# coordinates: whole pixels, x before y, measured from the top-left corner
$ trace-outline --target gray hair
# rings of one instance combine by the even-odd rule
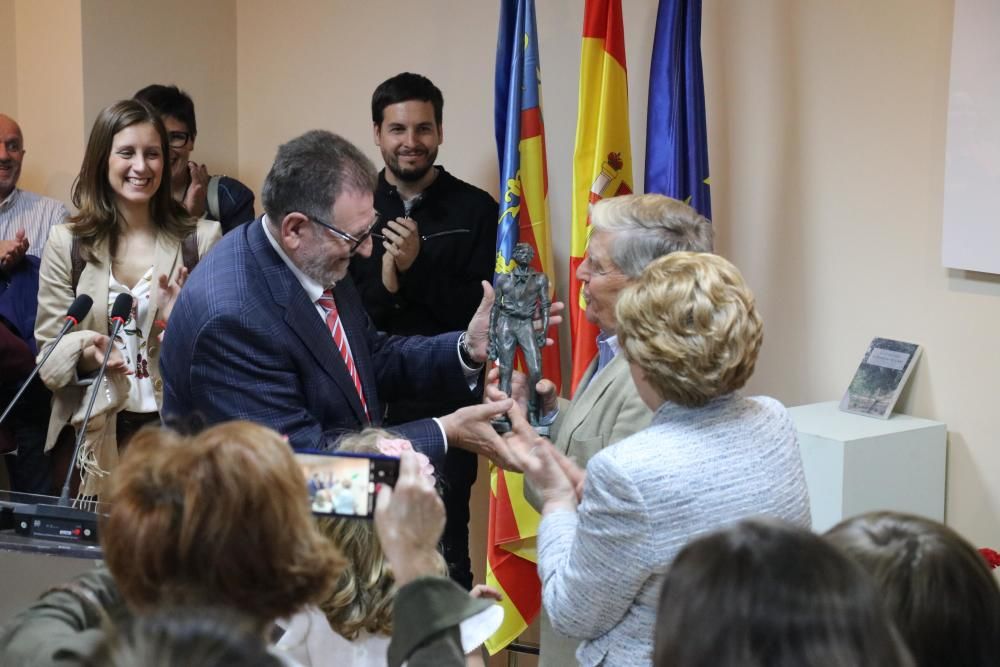
[[[592,230],[618,234],[614,241],[610,258],[621,272],[630,278],[638,278],[646,266],[659,257],[678,251],[699,252],[713,252],[713,231],[711,222],[688,205],[674,199],[658,194],[641,194],[637,195],[624,195],[602,200],[595,204],[591,213]]]
[[[377,182],[376,170],[372,162],[356,147],[344,138],[324,130],[312,130],[280,146],[273,164],[265,180],[262,191],[263,207],[273,225],[278,225],[286,214],[295,211],[336,224],[327,219],[338,196],[344,192],[373,192]]]

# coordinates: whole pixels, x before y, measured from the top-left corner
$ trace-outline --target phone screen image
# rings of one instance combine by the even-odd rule
[[[296,453],[295,456],[305,477],[313,513],[319,515],[348,517],[371,518],[374,511],[376,484],[394,485],[398,474],[399,460],[391,457],[350,453],[329,452],[325,453]]]

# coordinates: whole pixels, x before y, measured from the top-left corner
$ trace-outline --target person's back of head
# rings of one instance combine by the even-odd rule
[[[307,485],[287,443],[270,429],[247,422],[229,422],[212,427],[194,437],[183,437],[161,428],[141,431],[133,438],[111,482],[110,511],[100,530],[105,560],[128,606],[142,613],[166,604],[198,605],[211,604],[238,609],[265,625],[327,595],[344,563],[334,547],[319,534],[310,513]]]
[[[679,553],[667,573],[662,587],[655,633],[654,664],[658,667],[826,667],[833,665],[859,667],[908,667],[913,664],[880,600],[873,583],[859,567],[811,532],[776,521],[751,519],[693,540]]]
[[[319,604],[332,628],[346,639],[353,640],[363,631],[373,634],[389,635],[392,631],[392,607],[395,595],[395,581],[381,547],[372,522],[353,518],[320,518],[319,523],[320,530],[343,555],[348,562],[341,572],[332,594]],[[337,442],[338,451],[366,454],[397,454],[396,444],[402,442],[389,432],[379,429],[369,428],[359,434],[345,436]],[[440,574],[446,575],[447,569],[442,557]],[[393,450],[388,452],[383,444],[387,442]]]
[[[86,667],[280,667],[285,663],[269,652],[266,642],[255,621],[231,609],[212,607],[165,607],[146,615],[133,616],[115,625],[102,639],[92,654],[85,662]]]
[[[875,512],[847,519],[825,533],[825,539],[853,559],[874,578],[887,607],[920,667],[1000,665],[1000,589],[982,556],[956,532],[940,523],[917,516],[891,512]]]

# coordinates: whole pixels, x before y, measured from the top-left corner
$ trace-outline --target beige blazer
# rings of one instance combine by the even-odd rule
[[[570,401],[560,398],[560,412],[551,429],[552,441],[557,448],[576,462],[581,468],[585,468],[591,458],[603,449],[647,427],[651,421],[652,413],[639,396],[631,377],[628,363],[620,352],[597,377],[593,378],[597,365],[596,359],[591,363],[581,381],[582,390]],[[575,651],[580,642],[557,633],[552,627],[544,608],[540,616],[540,648],[539,667],[559,667],[576,665]],[[541,509],[540,498],[526,482],[524,495],[536,509]]]
[[[38,306],[35,333],[40,359],[63,325],[67,309],[78,294],[87,294],[93,298],[93,307],[77,326],[60,341],[40,373],[41,379],[53,393],[52,410],[45,448],[47,452],[53,447],[62,428],[69,422],[76,428],[82,423],[87,386],[79,384],[76,375],[76,366],[82,351],[94,334],[110,334],[108,301],[111,264],[107,239],[93,247],[94,260],[86,262],[74,293],[71,282],[71,254],[72,237],[69,223],[52,227],[40,265]],[[107,471],[117,464],[117,447],[114,417],[127,400],[129,388],[126,376],[105,378],[103,390],[99,391],[87,432],[86,443],[100,469]],[[162,383],[158,363],[160,348],[158,337],[161,331],[153,322],[160,318],[156,289],[151,296],[152,306],[139,326],[148,341],[147,352],[157,405],[162,402]],[[161,234],[157,241],[154,262],[154,281],[162,274],[173,275],[182,262],[181,243]],[[199,258],[222,236],[218,221],[199,220],[197,226]]]

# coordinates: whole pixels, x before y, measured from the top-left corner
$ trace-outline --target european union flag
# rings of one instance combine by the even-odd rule
[[[688,203],[703,215],[711,219],[708,152],[700,39],[702,6],[701,0],[660,0],[657,17],[651,66],[648,105],[645,177],[645,192],[660,193]]]

